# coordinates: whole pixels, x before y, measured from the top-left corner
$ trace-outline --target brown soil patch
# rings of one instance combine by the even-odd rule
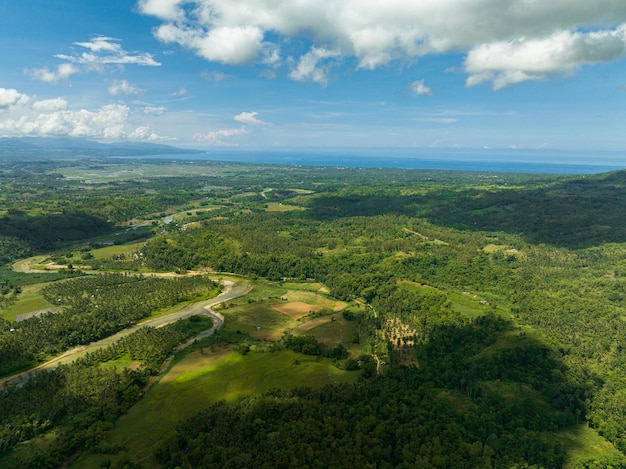
[[[318,311],[323,308],[318,306],[314,306],[303,302],[296,301],[292,302],[281,304],[272,305],[272,308],[278,311],[287,315],[291,318],[296,320],[301,318],[307,315],[312,311]]]
[[[294,302],[300,302],[317,305],[321,308],[326,308],[331,309],[336,312],[340,311],[346,307],[347,303],[340,301],[332,300],[327,298],[322,295],[313,292],[290,290],[282,299]]]

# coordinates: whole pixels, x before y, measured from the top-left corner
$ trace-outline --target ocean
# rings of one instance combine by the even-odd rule
[[[593,154],[578,152],[547,152],[531,151],[522,153],[514,151],[487,152],[449,151],[419,151],[407,149],[394,149],[391,153],[388,149],[370,150],[279,150],[273,151],[269,150],[255,151],[221,149],[195,154],[172,154],[151,156],[148,158],[183,160],[202,160],[275,165],[378,168],[417,169],[493,172],[552,174],[591,174],[626,169],[626,155],[614,154]]]

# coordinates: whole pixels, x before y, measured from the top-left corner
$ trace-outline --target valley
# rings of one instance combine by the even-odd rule
[[[3,467],[164,467],[305,466],[322,459],[337,468],[387,464],[391,467],[619,467],[626,464],[626,423],[622,396],[626,389],[625,306],[626,219],[621,212],[626,179],[622,171],[583,177],[502,173],[493,178],[484,173],[438,171],[324,168],[202,162],[128,161],[93,158],[66,162],[0,164],[0,287],[1,424],[0,463]]]

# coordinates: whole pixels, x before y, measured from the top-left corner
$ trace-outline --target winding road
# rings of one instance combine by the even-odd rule
[[[226,301],[245,295],[252,288],[249,282],[244,279],[237,279],[237,281],[227,280],[222,281],[225,287],[224,291],[214,298],[204,301],[194,303],[186,306],[177,311],[161,316],[148,319],[127,328],[107,338],[82,346],[67,351],[61,355],[50,360],[36,367],[17,374],[0,379],[0,387],[10,383],[19,385],[25,382],[30,375],[44,369],[53,367],[63,363],[68,363],[87,353],[107,346],[142,327],[162,327],[181,319],[185,319],[198,314],[204,314],[212,317],[215,322],[213,327],[177,347],[174,352],[181,350],[190,345],[196,340],[209,336],[221,327],[223,323],[223,316],[213,311],[211,307]]]

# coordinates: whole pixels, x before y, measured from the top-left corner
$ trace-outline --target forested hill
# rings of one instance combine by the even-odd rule
[[[596,246],[604,242],[626,242],[626,170],[606,174],[569,178],[531,189],[524,188],[492,191],[466,190],[449,200],[442,200],[424,213],[433,222],[464,229],[487,231],[503,231],[523,234],[529,242],[550,244],[556,246],[572,248]]]
[[[200,153],[196,150],[182,149],[167,145],[157,144],[127,142],[122,144],[106,144],[83,139],[69,138],[32,138],[0,138],[0,159],[19,161],[26,159],[41,159],[79,157],[140,156],[171,154],[187,154]]]
[[[0,236],[15,238],[26,243],[34,250],[49,249],[60,242],[80,240],[90,238],[111,230],[113,225],[96,216],[79,212],[72,212],[32,217],[28,217],[21,213],[12,212],[10,216],[0,217]]]

